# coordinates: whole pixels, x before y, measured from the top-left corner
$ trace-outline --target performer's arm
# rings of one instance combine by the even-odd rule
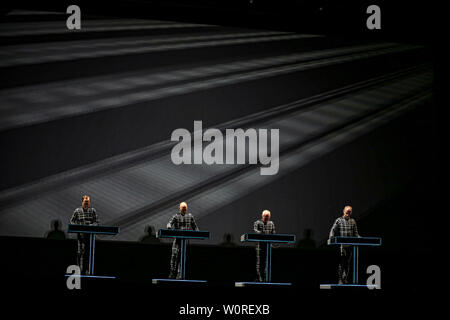
[[[271,233],[274,234],[276,233],[275,225],[272,221],[273,228],[271,229]],[[272,243],[271,246],[272,244],[272,248],[278,248],[281,246],[277,243]]]
[[[359,237],[361,237],[358,232],[356,221],[355,220],[354,227],[354,236]]]
[[[329,235],[329,239],[333,238],[335,236],[335,232],[337,228],[338,224],[338,220],[336,220],[333,225],[330,231]]]
[[[99,219],[95,209],[93,207],[93,223],[91,224],[96,225],[100,224],[99,223]]]
[[[174,222],[175,218],[175,214],[170,220],[167,225],[168,230],[169,229],[172,229],[173,227]]]
[[[259,225],[258,221],[255,221],[254,224],[254,231],[257,233],[261,233],[261,230],[259,229]]]
[[[200,231],[199,230],[199,229],[197,225],[193,216],[192,217],[191,222],[191,226],[192,230]]]
[[[70,224],[77,224],[78,218],[78,213],[76,209],[75,210],[70,220]]]

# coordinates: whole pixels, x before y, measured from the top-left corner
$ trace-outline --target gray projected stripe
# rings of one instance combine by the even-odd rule
[[[3,48],[0,57],[0,67],[5,67],[53,62],[68,61],[78,59],[83,59],[99,57],[115,56],[146,53],[199,48],[203,48],[219,46],[237,45],[278,41],[296,40],[300,39],[318,37],[317,35],[300,35],[288,34],[286,35],[254,37],[247,37],[235,39],[237,35],[232,39],[193,42],[155,45],[154,44],[134,46],[129,44],[124,46],[111,47],[104,49],[75,51],[69,50],[52,53],[50,50],[47,54],[39,55],[32,53],[16,57],[14,52],[9,53],[9,49],[15,51],[13,46]]]
[[[64,20],[58,22],[52,22],[42,23],[38,22],[34,23],[8,24],[0,24],[0,37],[13,37],[31,35],[69,34],[74,33],[100,32],[137,30],[148,30],[165,29],[178,28],[215,27],[214,25],[183,23],[160,23],[156,24],[140,21],[109,20],[105,21],[105,20],[96,21],[90,20],[82,20],[81,25],[81,29],[77,30],[68,30],[66,26],[66,21]]]
[[[310,60],[314,60],[360,52],[399,46],[392,43],[381,43],[372,45],[354,46],[313,51],[308,52],[253,59],[186,69],[154,73],[150,70],[89,78],[78,80],[61,81],[56,83],[35,85],[25,88],[18,88],[2,90],[0,98],[0,110],[17,109],[22,105],[37,104],[62,103],[69,100],[85,98],[91,99],[105,95],[109,97],[113,95],[121,95],[132,90],[147,90],[153,86],[214,76],[230,73],[264,68]]]
[[[128,47],[154,44],[171,43],[176,42],[176,43],[192,41],[215,40],[219,39],[238,38],[261,36],[288,35],[288,32],[248,32],[236,33],[217,33],[205,35],[206,34],[198,34],[178,36],[159,36],[115,38],[111,39],[99,39],[72,41],[63,41],[47,43],[20,45],[8,46],[3,54],[8,54],[11,56],[18,54],[38,54],[42,55],[47,54],[66,53],[75,50],[79,50],[92,51],[98,49],[104,49],[115,50],[122,47]]]
[[[117,96],[108,96],[104,98],[95,100],[91,99],[77,103],[63,105],[57,104],[53,106],[50,104],[43,104],[45,109],[41,106],[35,106],[30,104],[24,105],[19,105],[11,111],[2,111],[2,117],[0,120],[0,130],[4,130],[9,128],[29,125],[57,119],[109,109],[126,106],[135,103],[147,102],[155,100],[212,88],[265,78],[317,68],[326,66],[354,61],[387,54],[397,53],[420,48],[416,46],[397,46],[395,47],[347,55],[345,56],[325,59],[321,59],[276,67],[270,67],[265,69],[238,73],[210,79],[196,81],[150,90],[148,89]]]

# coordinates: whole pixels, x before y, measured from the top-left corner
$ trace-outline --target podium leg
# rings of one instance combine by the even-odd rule
[[[266,245],[266,282],[271,282],[271,261],[272,247],[270,242],[269,241]]]
[[[358,246],[354,246],[353,249],[353,282],[354,284],[358,284],[359,281],[358,276],[359,251],[359,247]]]
[[[180,243],[181,248],[180,267],[180,279],[183,280],[185,279],[185,273],[186,255],[186,241],[185,239],[181,239],[181,245]]]
[[[94,273],[95,255],[95,234],[91,233],[90,235],[89,252],[89,266],[88,271],[90,275],[93,275]]]

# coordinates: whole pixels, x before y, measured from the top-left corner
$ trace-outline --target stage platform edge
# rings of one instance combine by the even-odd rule
[[[207,281],[205,280],[199,280],[179,279],[167,279],[161,278],[163,279],[152,279],[152,284],[175,285],[203,285],[207,284]]]
[[[77,277],[89,279],[116,279],[116,276],[110,276],[92,275],[83,275],[69,274],[65,274],[65,277]]]
[[[292,286],[292,283],[285,283],[267,282],[235,282],[235,287],[288,287]]]
[[[381,289],[377,285],[373,285],[353,284],[320,284],[320,289],[325,289],[329,290],[330,289],[370,289],[368,290],[375,289]]]

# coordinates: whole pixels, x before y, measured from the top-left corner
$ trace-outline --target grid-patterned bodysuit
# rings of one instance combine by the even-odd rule
[[[346,219],[342,216],[336,219],[330,231],[329,238],[332,238],[336,236],[340,236],[359,237],[356,222],[353,218]],[[352,256],[352,247],[348,245],[340,245],[340,259],[338,267],[338,277],[339,283],[344,283],[344,284],[348,282],[348,276],[350,272],[350,268]]]
[[[177,212],[171,219],[167,225],[167,228],[171,229],[188,230],[199,230],[192,214],[188,213],[182,214]],[[180,279],[180,251],[181,239],[174,239],[172,247],[172,252],[170,264],[170,271],[169,278],[175,278]]]
[[[266,260],[267,256],[267,246],[272,244],[268,243],[262,243],[258,242],[256,248],[256,268],[258,280],[259,282],[263,282],[266,278],[267,268]],[[275,234],[275,226],[273,222],[269,220],[266,224],[262,220],[258,220],[254,222],[254,230],[256,233],[271,234]]]
[[[88,274],[88,263],[89,259],[88,255],[89,251],[89,236],[85,234],[79,233],[77,235],[77,263],[81,270],[81,274]],[[74,210],[74,212],[70,220],[70,224],[93,225],[98,225],[99,221],[98,217],[94,208],[90,207],[85,210],[81,207]]]

